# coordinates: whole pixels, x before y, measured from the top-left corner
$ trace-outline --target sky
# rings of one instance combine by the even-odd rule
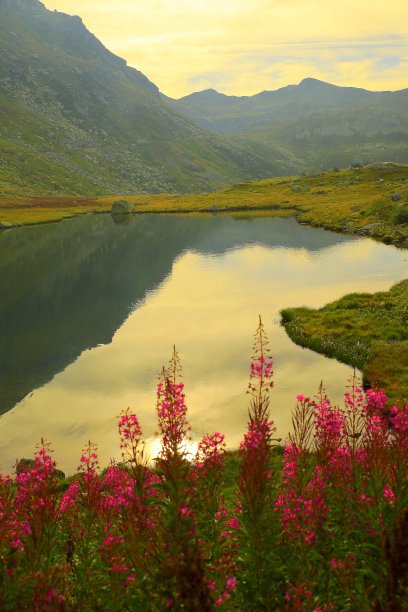
[[[113,52],[127,60],[128,64],[140,70],[166,94],[175,98],[210,87],[230,95],[249,95],[299,82],[306,77],[313,77],[338,85],[361,87],[373,90],[392,90],[408,88],[408,2],[404,0],[244,0],[42,0],[46,7],[80,16],[87,27]]]

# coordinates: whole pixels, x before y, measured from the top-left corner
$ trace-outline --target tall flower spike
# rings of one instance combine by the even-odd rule
[[[269,344],[262,321],[261,316],[259,316],[259,323],[254,336],[253,354],[250,366],[250,374],[247,393],[251,396],[249,414],[251,419],[258,421],[268,419],[269,396],[269,392],[273,385],[272,377],[273,375],[273,362],[269,350]]]
[[[137,416],[128,409],[122,412],[119,418],[118,425],[119,433],[121,442],[120,446],[122,450],[122,460],[133,472],[135,476],[143,474],[144,468],[148,461],[148,458],[145,451],[146,445],[142,438],[142,431]]]
[[[173,345],[173,352],[169,364],[167,368],[163,368],[163,374],[174,384],[181,379],[182,375],[182,370],[180,357],[176,349],[176,345]]]
[[[289,434],[289,440],[291,444],[295,446],[297,450],[301,451],[306,450],[310,451],[314,427],[314,420],[315,402],[308,397],[298,394],[296,406],[292,413],[292,433]]]
[[[188,432],[190,428],[186,417],[187,411],[187,407],[185,403],[184,384],[180,379],[181,371],[180,359],[174,345],[171,359],[168,367],[163,369],[159,381],[157,389],[157,408],[158,424],[162,442],[162,448],[161,455],[166,456],[181,454],[186,452],[183,447],[188,439]]]
[[[367,402],[360,382],[354,369],[353,374],[349,380],[344,397],[345,410],[344,411],[346,430],[346,441],[347,445],[351,450],[353,459],[356,451],[362,446],[363,439],[363,435],[366,425],[367,409],[366,411]]]

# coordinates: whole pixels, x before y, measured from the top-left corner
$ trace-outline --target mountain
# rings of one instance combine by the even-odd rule
[[[27,194],[81,194],[203,191],[234,180],[265,177],[273,173],[274,165],[251,149],[250,145],[212,134],[178,114],[161,97],[157,87],[140,72],[126,65],[125,61],[110,52],[86,28],[79,17],[49,10],[38,0],[0,0],[0,195]]]
[[[397,92],[371,92],[362,89],[339,87],[313,79],[305,79],[299,84],[250,96],[228,96],[211,89],[174,100],[162,95],[155,84],[108,50],[86,28],[79,17],[49,10],[38,0],[0,0],[0,196],[51,195],[85,195],[209,191],[226,183],[322,169],[335,165],[347,166],[354,162],[391,160],[408,163],[408,90]]]
[[[212,89],[194,93],[177,100],[168,100],[168,104],[175,110],[205,128],[226,135],[234,135],[238,142],[243,139],[252,142],[254,147],[258,146],[258,152],[268,158],[268,147],[279,148],[286,159],[292,158],[299,170],[310,168],[326,168],[330,165],[347,165],[356,161],[378,161],[389,159],[403,163],[408,162],[408,89],[395,92],[376,92],[350,87],[340,87],[307,77],[297,85],[292,85],[273,91],[265,91],[253,96],[227,96]]]

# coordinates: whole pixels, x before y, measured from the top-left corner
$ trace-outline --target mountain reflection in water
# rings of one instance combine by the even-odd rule
[[[174,261],[183,251],[191,250],[209,254],[220,254],[248,243],[255,243],[270,247],[303,248],[315,251],[345,241],[345,237],[299,226],[292,220],[276,220],[271,224],[265,219],[238,222],[228,217],[148,216],[133,217],[130,224],[116,226],[109,215],[88,215],[66,222],[19,229],[0,234],[0,275],[2,288],[0,298],[0,413],[7,411],[34,389],[46,383],[85,350],[110,341],[131,310],[144,299],[147,292],[158,286],[170,272]]]
[[[407,275],[406,252],[367,239],[331,233],[297,224],[294,219],[266,218],[241,219],[224,216],[136,216],[127,224],[115,225],[109,215],[83,216],[63,223],[7,231],[0,235],[0,405],[3,415],[0,419],[0,467],[8,469],[16,457],[31,456],[36,443],[42,436],[52,441],[63,470],[75,470],[81,447],[91,438],[100,445],[102,464],[118,454],[115,415],[128,406],[137,411],[143,428],[155,448],[155,383],[160,367],[168,361],[174,341],[180,350],[194,440],[204,431],[224,431],[229,445],[237,445],[247,417],[245,392],[252,337],[259,313],[263,316],[275,363],[275,386],[272,397],[272,413],[280,435],[285,435],[290,424],[290,412],[296,393],[314,394],[322,377],[336,402],[340,397],[351,369],[293,344],[279,325],[279,310],[289,305],[318,307],[351,291],[378,291]]]

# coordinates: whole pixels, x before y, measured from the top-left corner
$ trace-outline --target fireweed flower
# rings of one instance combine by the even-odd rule
[[[100,548],[100,553],[103,560],[107,563],[109,570],[113,576],[116,576],[120,578],[122,586],[124,587],[132,583],[133,580],[128,580],[129,576],[134,576],[133,571],[128,567],[125,554],[124,553],[123,547],[125,540],[124,536],[120,535],[115,535],[111,533],[104,540]]]
[[[136,414],[130,412],[129,408],[120,415],[118,422],[118,426],[121,443],[120,442],[120,447],[122,450],[122,457],[125,462],[132,462],[137,465],[139,457],[143,454],[144,443],[142,440],[142,431]]]
[[[214,467],[223,467],[223,457],[225,453],[225,436],[217,432],[213,434],[206,434],[199,443],[194,463],[197,467],[201,468],[205,467],[209,468]]]
[[[390,506],[394,506],[395,504],[396,496],[392,489],[389,485],[385,485],[384,489],[383,490],[383,494],[384,500],[386,500]]]
[[[344,414],[339,410],[333,407],[328,400],[324,400],[316,405],[315,410],[315,442],[318,449],[324,454],[340,446],[346,433],[346,428]]]
[[[387,406],[388,404],[388,400],[386,394],[382,390],[378,390],[368,389],[366,392],[366,410],[368,415],[374,415],[382,417],[387,417],[388,410]]]
[[[273,386],[273,363],[271,355],[269,353],[269,344],[261,318],[259,316],[259,324],[255,333],[253,349],[253,356],[250,365],[250,372],[247,392],[250,397],[250,414],[254,420],[269,420],[269,394],[270,390]]]
[[[65,513],[74,507],[80,495],[81,488],[78,480],[74,480],[69,486],[67,490],[63,495],[61,499],[60,506],[60,512]]]
[[[117,466],[112,466],[106,470],[103,479],[103,491],[102,504],[105,510],[109,511],[119,512],[124,508],[130,508],[134,503],[136,498],[135,485],[134,479],[123,469],[121,469]]]
[[[159,382],[157,390],[157,411],[159,431],[162,442],[161,455],[178,453],[182,447],[187,435],[189,428],[186,416],[187,412],[187,407],[185,403],[184,386],[184,382],[174,382],[169,379]]]
[[[142,431],[139,424],[137,416],[134,414],[130,413],[128,408],[119,418],[118,426],[120,435],[122,440],[130,440],[136,447],[141,440],[142,435]]]
[[[19,517],[19,521],[24,524],[28,524],[31,533],[41,534],[46,524],[54,521],[57,516],[58,507],[57,484],[58,479],[55,473],[55,463],[51,456],[49,444],[42,440],[39,449],[35,455],[34,466],[17,474],[15,481],[17,489],[15,499],[16,507]],[[24,531],[28,532],[28,528]]]
[[[259,421],[251,420],[248,425],[247,431],[244,435],[244,439],[240,444],[240,451],[256,452],[267,449],[271,441],[272,434],[275,429],[273,422],[265,420]]]
[[[86,508],[86,512],[88,523],[88,532],[92,523],[101,510],[102,494],[102,486],[98,472],[100,468],[97,452],[97,446],[93,443],[89,441],[82,454],[80,460],[80,464],[78,468],[78,478],[81,489],[81,504]]]
[[[401,452],[403,457],[408,461],[408,404],[400,407],[393,406],[390,410],[389,420],[392,434],[396,442],[401,448]]]
[[[304,486],[302,482],[302,468],[299,468],[298,461],[301,457],[303,453],[295,444],[287,444],[284,448],[283,468],[282,472],[283,476],[283,480],[275,502],[275,509],[280,515],[281,524],[285,535],[291,539],[296,540],[303,531],[303,506],[305,501],[304,492]]]
[[[224,500],[224,435],[218,432],[204,435],[191,462],[184,450],[189,428],[183,387],[175,357],[158,385],[157,415],[163,442],[162,452],[153,468],[144,461],[142,431],[137,417],[128,410],[119,416],[118,425],[124,462],[109,467],[100,475],[96,447],[90,443],[83,452],[79,472],[64,491],[65,483],[59,483],[51,451],[42,443],[31,466],[14,478],[0,476],[0,608],[9,609],[60,610],[104,606],[125,609],[172,608],[211,610],[215,606],[238,609],[256,609],[258,600],[271,602],[273,609],[299,610],[366,609],[375,604],[365,576],[375,570],[379,596],[387,602],[394,568],[403,568],[404,511],[408,457],[408,406],[390,406],[383,391],[363,392],[354,377],[345,395],[344,409],[335,407],[322,392],[317,400],[298,394],[291,435],[283,450],[282,470],[279,453],[273,454],[273,424],[269,415],[269,394],[272,384],[272,361],[267,353],[267,340],[260,320],[250,371],[248,425],[237,453],[240,463],[236,497],[229,489]],[[271,478],[271,470],[276,464],[279,478]]]
[[[238,503],[240,511],[236,517],[241,529],[230,528],[229,532],[237,541],[240,553],[239,571],[241,583],[246,584],[243,607],[250,609],[254,604],[254,597],[262,599],[268,580],[267,571],[267,560],[272,544],[272,529],[270,511],[273,495],[273,480],[271,476],[272,450],[272,434],[275,428],[270,416],[269,404],[270,400],[269,395],[272,387],[273,365],[268,346],[268,340],[260,317],[259,324],[255,333],[253,351],[247,392],[249,396],[249,417],[246,432],[239,448],[239,454],[241,461],[238,478]],[[226,586],[221,598],[223,600],[230,595]]]

